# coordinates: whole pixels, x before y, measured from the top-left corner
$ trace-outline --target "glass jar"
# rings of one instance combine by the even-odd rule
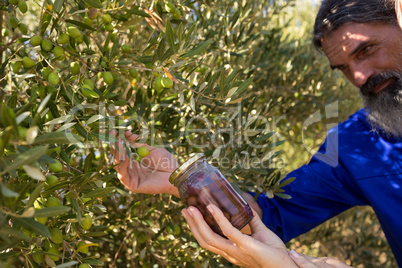
[[[210,204],[214,204],[220,208],[225,216],[231,223],[235,227],[240,230],[253,218],[253,214],[249,206],[242,196],[238,193],[218,169],[207,163],[205,156],[202,154],[197,154],[174,171],[169,178],[170,183],[177,187],[181,198],[187,207],[192,206],[196,207],[203,215],[205,220],[211,228],[217,233],[223,236],[223,234],[217,223],[206,207]]]

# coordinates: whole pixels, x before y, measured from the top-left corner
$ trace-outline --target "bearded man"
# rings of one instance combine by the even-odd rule
[[[283,188],[293,198],[288,200],[277,198],[270,199],[264,194],[259,195],[256,203],[253,198],[254,193],[242,193],[245,198],[262,220],[265,225],[274,232],[285,242],[308,231],[336,215],[355,206],[369,205],[373,208],[378,218],[399,266],[402,266],[402,105],[402,31],[398,24],[395,7],[395,0],[324,0],[319,10],[314,27],[314,45],[325,54],[332,69],[338,69],[360,90],[366,106],[354,114],[347,120],[330,130],[324,143],[308,164],[290,173],[287,177],[297,177],[294,182]],[[258,267],[268,267],[264,255],[271,261],[276,256],[282,256],[277,251],[257,250],[263,244],[268,245],[269,236],[262,235],[260,226],[255,234],[253,230],[253,239],[237,239],[235,244],[226,242],[219,235],[213,235],[207,227],[199,222],[199,212],[193,207],[183,213],[195,236],[202,246],[240,265],[254,267],[260,262],[254,258],[258,252],[264,252],[258,257],[264,265]],[[178,191],[167,180],[178,164],[166,150],[149,147],[152,153],[148,157],[152,163],[159,163],[159,158],[170,158],[172,162],[171,168],[145,167],[137,163],[130,163],[129,158],[115,150],[117,169],[121,182],[134,192],[147,193],[167,193],[178,196]],[[135,141],[136,137],[127,131],[128,141]],[[281,243],[279,251],[287,256]],[[224,233],[230,239],[232,234]]]

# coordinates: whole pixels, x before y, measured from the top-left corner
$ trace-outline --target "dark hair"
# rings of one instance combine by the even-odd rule
[[[323,0],[315,21],[313,43],[317,49],[322,49],[321,38],[327,34],[335,30],[344,24],[349,22],[360,23],[384,22],[397,25],[397,20],[395,6],[395,0]]]

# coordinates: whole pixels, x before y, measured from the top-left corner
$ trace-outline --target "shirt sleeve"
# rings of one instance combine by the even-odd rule
[[[263,211],[263,216],[262,220],[264,224],[279,236],[285,243],[298,235],[306,232],[322,223],[332,217],[356,205],[367,205],[367,201],[362,193],[355,183],[353,179],[343,167],[339,153],[339,147],[335,139],[328,138],[320,148],[317,154],[314,155],[309,164],[303,166],[287,175],[287,178],[296,177],[295,181],[284,187],[285,193],[291,195],[292,199],[284,199],[277,197],[273,198],[269,198],[264,194],[260,194],[256,200]]]

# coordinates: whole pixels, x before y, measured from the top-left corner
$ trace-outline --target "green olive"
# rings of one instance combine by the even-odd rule
[[[42,40],[41,47],[44,51],[48,52],[52,50],[53,49],[53,45],[51,41],[46,39],[44,40]]]
[[[42,99],[44,99],[46,96],[46,89],[43,85],[39,85],[37,89],[36,90],[37,95]]]
[[[49,197],[48,196],[46,203],[46,207],[49,207],[62,206],[62,203],[59,198],[55,197],[51,197],[53,196]]]
[[[114,28],[114,26],[113,25],[109,23],[110,24],[105,24],[104,26],[105,30],[109,32],[113,32]]]
[[[47,67],[43,67],[41,70],[41,74],[43,79],[47,81],[50,74],[51,73],[52,73],[51,69]]]
[[[157,92],[161,92],[164,88],[164,86],[162,84],[162,76],[160,76],[155,79],[154,87]]]
[[[10,17],[9,22],[12,27],[13,28],[17,28],[19,24],[19,22],[17,18],[15,17]]]
[[[50,171],[55,173],[60,172],[63,170],[62,165],[60,161],[56,159],[52,159],[56,162],[54,163],[50,163],[48,164],[49,168]]]
[[[30,58],[26,56],[24,58],[23,56],[22,62],[24,67],[28,69],[33,67],[34,65],[35,67],[35,61]]]
[[[92,222],[92,217],[90,215],[86,215],[84,219],[82,219],[81,224],[81,225],[85,230],[89,230],[91,228],[93,221]]]
[[[58,44],[62,45],[68,43],[69,41],[70,37],[67,33],[63,33],[61,34],[60,34],[57,40]]]
[[[83,84],[86,85],[88,85],[91,90],[94,90],[94,82],[93,84],[92,80],[88,79],[85,79]]]
[[[128,44],[124,44],[123,46],[122,44],[122,49],[124,53],[129,53],[131,50],[131,46]]]
[[[54,228],[51,232],[51,240],[56,244],[61,244],[63,241],[63,235],[59,228]]]
[[[10,65],[11,68],[14,73],[18,73],[22,66],[22,61],[15,61],[17,62],[12,62]]]
[[[42,37],[38,35],[35,35],[31,37],[30,40],[30,44],[35,47],[35,46],[39,46],[41,43],[43,39]]]
[[[33,259],[36,263],[41,264],[44,260],[44,252],[41,250],[37,248],[36,248],[31,252],[33,253],[32,256]]]
[[[53,175],[50,175],[46,177],[46,183],[48,186],[52,186],[58,183],[58,179],[59,180],[57,176]]]
[[[58,261],[60,258],[60,254],[58,249],[54,246],[50,247],[47,251],[47,252],[53,255],[48,255],[50,259],[52,259],[54,261]],[[57,256],[54,256],[55,255]]]
[[[106,84],[109,85],[113,84],[114,80],[112,73],[108,72],[104,72],[103,75],[103,79]]]
[[[149,155],[150,153],[149,149],[145,146],[142,146],[138,148],[137,151],[138,155],[142,158],[143,158]]]
[[[70,70],[72,75],[78,75],[80,72],[80,66],[78,62],[72,62],[70,65]]]
[[[175,12],[176,8],[174,4],[169,2],[170,3],[166,3],[165,6],[166,11],[173,14]]]
[[[25,25],[27,24],[21,23],[18,24],[18,29],[20,30],[22,34],[26,35],[28,32],[28,27]]]
[[[64,59],[65,54],[64,49],[64,48],[60,46],[57,46],[53,48],[53,53],[56,59],[60,59],[60,60]]]
[[[176,9],[172,16],[173,19],[175,20],[179,20],[181,16],[181,14],[179,10],[177,9]]]
[[[84,18],[84,23],[89,26],[92,26],[93,24],[93,20],[86,16]]]
[[[112,21],[112,19],[110,15],[108,14],[104,14],[102,18],[102,21],[106,24],[110,24]]]
[[[172,88],[173,86],[173,81],[170,79],[166,77],[163,77],[161,81],[161,85],[162,83],[163,87],[168,88]]]
[[[132,78],[137,78],[138,76],[138,71],[135,69],[129,69],[129,73]]]
[[[81,36],[81,32],[80,31],[77,27],[73,26],[69,26],[68,29],[68,34],[73,38],[77,38]]]
[[[18,1],[18,6],[19,10],[23,13],[26,13],[28,8],[28,7],[26,2],[21,0],[22,1]]]
[[[56,72],[53,72],[49,74],[48,80],[51,85],[56,86],[54,85],[59,85],[60,81],[60,77],[59,76]]]

